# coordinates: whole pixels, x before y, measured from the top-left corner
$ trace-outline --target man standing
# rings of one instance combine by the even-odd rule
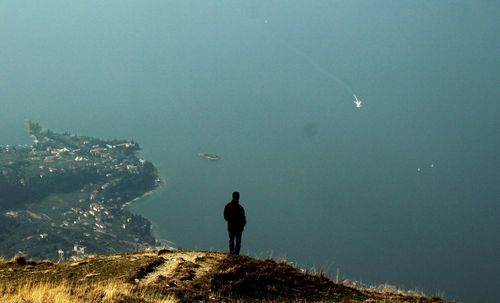
[[[228,222],[229,242],[229,250],[231,254],[239,254],[241,245],[241,241],[242,233],[246,224],[246,220],[244,208],[239,204],[239,192],[233,192],[232,197],[232,201],[227,204],[224,209],[224,219]]]

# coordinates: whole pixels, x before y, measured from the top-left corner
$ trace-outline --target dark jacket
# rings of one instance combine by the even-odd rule
[[[231,201],[225,206],[224,211],[224,218],[228,223],[228,231],[236,233],[243,231],[246,224],[246,220],[244,208],[240,205],[238,201]]]

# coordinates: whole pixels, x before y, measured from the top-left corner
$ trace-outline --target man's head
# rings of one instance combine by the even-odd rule
[[[233,192],[232,195],[233,201],[239,201],[240,196],[239,192]]]

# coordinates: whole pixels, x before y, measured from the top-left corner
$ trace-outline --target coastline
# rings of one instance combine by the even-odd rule
[[[161,176],[158,176],[159,181],[157,187],[137,197],[133,198],[133,199],[122,204],[122,209],[125,209],[133,214],[141,216],[149,222],[151,226],[151,231],[155,240],[157,244],[156,247],[166,248],[170,249],[175,250],[175,243],[169,240],[162,238],[159,233],[159,224],[151,219],[146,217],[142,214],[130,208],[134,203],[138,204],[149,197],[167,188],[168,184],[165,178]]]
[[[130,200],[125,202],[121,204],[122,209],[123,209],[129,206],[133,203],[138,202],[138,201],[146,198],[152,195],[156,192],[162,190],[166,188],[167,184],[165,179],[161,177],[157,177],[160,181],[158,182],[158,186]]]

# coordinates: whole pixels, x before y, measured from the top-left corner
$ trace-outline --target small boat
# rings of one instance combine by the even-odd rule
[[[220,160],[220,157],[218,155],[206,153],[201,153],[197,154],[202,158],[207,160],[214,161]]]
[[[361,108],[363,105],[363,101],[357,98],[357,97],[354,93],[353,95],[355,99],[355,100],[352,101],[355,103],[356,108]]]

